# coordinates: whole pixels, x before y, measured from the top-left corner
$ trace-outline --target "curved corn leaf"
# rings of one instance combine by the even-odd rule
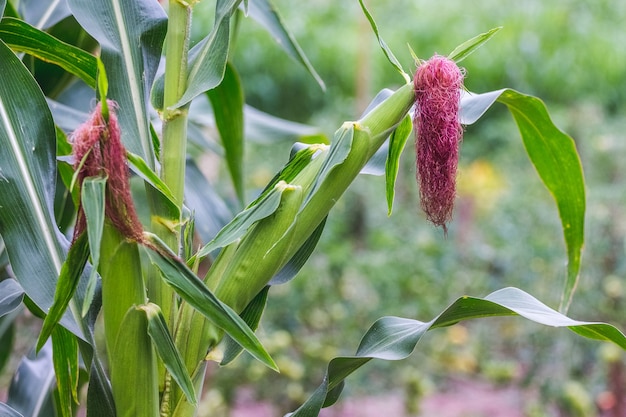
[[[465,296],[457,300],[434,319],[428,322],[396,317],[384,317],[378,320],[371,326],[362,339],[355,356],[334,358],[329,364],[326,375],[322,383],[305,404],[288,416],[295,417],[313,417],[318,415],[321,408],[334,404],[340,394],[344,379],[372,359],[399,360],[406,358],[412,353],[420,339],[429,330],[449,326],[464,320],[501,316],[520,316],[532,321],[552,327],[566,327],[578,334],[591,339],[609,341],[614,343],[626,350],[626,336],[615,327],[605,323],[575,321],[548,307],[532,296],[517,288],[506,288],[497,291],[482,299]]]
[[[585,196],[584,178],[581,163],[573,139],[558,129],[551,120],[544,103],[536,97],[523,94],[511,89],[504,89],[481,94],[466,93],[461,97],[462,124],[471,124],[480,118],[496,100],[508,107],[518,126],[526,150],[541,179],[552,195],[556,202],[561,220],[568,255],[567,278],[564,288],[561,304],[562,311],[567,311],[572,299],[578,280],[584,236]]]
[[[0,38],[16,52],[23,52],[42,60],[59,66],[80,78],[90,87],[95,88],[95,78],[97,70],[97,58],[81,49],[61,41],[51,35],[36,28],[21,20],[13,18],[3,18],[0,22]]]
[[[122,140],[129,151],[139,155],[153,168],[155,160],[151,134],[148,107],[148,96],[161,57],[162,45],[166,33],[167,17],[158,2],[146,1],[103,0],[98,1],[84,0],[67,0],[75,17],[84,29],[99,42],[101,49],[101,59],[105,66],[109,82],[108,97],[117,102],[119,109],[118,117],[122,133]]]
[[[218,86],[208,91],[207,95],[210,100],[216,125],[225,153],[225,157],[228,168],[236,193],[242,207],[245,199],[243,163],[244,151],[244,117],[243,113],[244,97],[240,79],[234,67],[230,64],[226,66],[222,81]]]
[[[325,91],[326,87],[324,82],[314,68],[297,42],[295,38],[287,29],[283,23],[281,18],[274,6],[267,0],[250,0],[248,7],[248,15],[255,20],[268,31],[268,32],[291,58],[302,64],[316,81],[322,90]]]
[[[240,316],[244,321],[252,330],[256,331],[264,310],[266,306],[268,293],[270,288],[268,284],[264,289],[260,291],[241,313]],[[239,344],[234,341],[231,337],[227,335],[222,342],[224,346],[224,352],[222,360],[220,363],[221,366],[226,366],[239,356],[243,349]]]
[[[64,257],[62,247],[65,243],[54,222],[53,207],[56,172],[55,149],[56,133],[50,112],[41,91],[29,72],[5,44],[0,41],[0,70],[5,76],[0,86],[0,148],[4,150],[0,154],[0,228],[16,278],[26,293],[42,311],[46,311],[52,305],[57,279],[61,271]],[[61,321],[64,326],[82,338],[83,333],[69,315],[65,315]]]
[[[173,254],[157,236],[146,234],[147,237],[158,250],[147,250],[150,259],[160,270],[163,278],[184,300],[218,327],[222,329],[253,356],[271,369],[277,370],[276,365],[257,338],[254,333],[238,315],[229,307],[220,301],[192,271]]]
[[[0,317],[10,313],[17,309],[21,303],[24,295],[24,291],[14,279],[10,278],[0,282]]]
[[[153,303],[150,303],[136,307],[138,310],[142,311],[146,314],[148,329],[148,334],[152,340],[153,345],[168,371],[186,396],[189,403],[196,404],[196,398],[193,384],[181,356],[176,347],[168,329],[167,324],[159,306]]]
[[[457,62],[458,63],[460,62],[483,45],[495,35],[503,27],[497,27],[468,40],[455,48],[448,56],[449,59]]]
[[[6,0],[0,0],[0,16],[3,16],[6,5]]]
[[[31,24],[35,27],[41,29],[47,29],[70,15],[70,11],[65,0],[53,0],[45,2],[41,2],[40,0],[21,0],[19,3],[19,13],[23,16],[24,20]]]

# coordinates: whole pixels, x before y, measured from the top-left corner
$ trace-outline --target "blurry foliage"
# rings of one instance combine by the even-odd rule
[[[278,378],[245,356],[232,365],[235,372],[219,373],[214,386],[226,387],[224,393],[228,400],[244,374],[257,388],[257,395],[286,409],[302,400],[321,377],[325,362],[339,354],[352,354],[354,350],[340,351],[339,346],[357,347],[360,335],[381,313],[430,320],[441,308],[462,294],[481,296],[511,284],[530,292],[555,307],[565,278],[564,248],[555,207],[527,160],[512,119],[497,107],[487,118],[468,128],[462,145],[457,206],[447,239],[425,222],[419,208],[412,153],[404,154],[393,217],[385,218],[383,178],[365,177],[358,180],[332,213],[318,250],[289,288],[273,287],[261,332],[283,373]],[[626,165],[626,132],[624,75],[626,71],[626,34],[622,22],[626,20],[626,2],[573,0],[566,2],[500,2],[492,0],[437,2],[423,0],[367,1],[387,42],[407,69],[413,66],[405,41],[424,59],[436,52],[446,54],[460,41],[494,26],[505,27],[492,41],[463,62],[467,71],[466,88],[478,92],[507,87],[542,97],[549,104],[558,125],[576,139],[586,173],[588,193],[587,237],[581,282],[570,312],[573,318],[582,315],[626,327],[622,312],[626,301],[626,264],[624,258],[626,227]],[[468,338],[466,327],[458,326],[428,336],[408,365],[377,362],[348,381],[347,389],[361,394],[412,386],[410,376],[393,380],[381,372],[390,367],[423,377],[423,385],[442,383],[451,375],[474,375],[498,384],[516,383],[543,399],[529,402],[527,415],[552,415],[555,406],[572,415],[586,415],[610,388],[611,365],[624,360],[623,352],[607,361],[593,344],[562,331],[555,334],[522,320],[496,320],[466,324],[474,333]],[[232,55],[244,81],[246,102],[272,114],[329,129],[345,119],[354,119],[364,106],[360,99],[401,81],[375,47],[375,38],[365,25],[357,2],[324,0],[296,3],[277,0],[273,1],[329,88],[325,95],[310,76],[287,57],[260,28],[244,24]],[[248,146],[249,183],[274,171],[288,157],[284,147]],[[553,386],[550,381],[570,379],[565,386]],[[199,6],[197,19],[211,12]],[[569,361],[553,361],[553,357],[567,357]]]

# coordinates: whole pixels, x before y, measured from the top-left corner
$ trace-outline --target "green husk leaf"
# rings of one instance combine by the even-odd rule
[[[56,326],[52,332],[53,358],[59,402],[56,409],[61,412],[61,417],[73,417],[72,403],[78,404],[78,396],[77,392],[79,372],[78,359],[78,343],[75,336],[61,326]]]
[[[102,237],[105,218],[105,192],[107,179],[102,177],[86,178],[83,182],[81,196],[81,203],[85,214],[86,220],[89,249],[91,260],[91,270],[87,289],[82,308],[82,316],[85,316],[93,299],[97,282],[97,270],[99,266],[100,254],[100,245]]]
[[[145,312],[148,322],[148,333],[158,354],[162,360],[168,371],[186,396],[189,403],[194,404],[197,402],[193,383],[188,373],[180,354],[177,349],[171,336],[161,310],[157,304],[149,303],[138,307],[138,309]]]
[[[388,215],[391,215],[392,211],[395,192],[395,184],[399,169],[399,165],[400,157],[413,127],[411,117],[408,113],[391,135],[389,141],[388,155],[385,166],[386,190],[386,194],[388,209]]]

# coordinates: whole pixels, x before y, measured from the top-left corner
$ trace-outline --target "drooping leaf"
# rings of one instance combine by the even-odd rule
[[[267,0],[250,0],[248,7],[248,15],[254,19],[265,28],[276,41],[279,46],[292,58],[304,66],[311,75],[316,81],[322,90],[326,89],[324,82],[314,68],[297,42],[295,38],[286,27],[274,6]]]
[[[57,0],[46,2],[42,2],[38,0],[21,0],[19,3],[19,11],[25,21],[37,28],[42,29],[47,29],[60,21],[70,15],[70,11],[65,0]]]
[[[448,56],[449,59],[457,62],[458,63],[464,59],[483,45],[495,35],[503,27],[497,27],[470,39],[464,42],[460,45],[455,48]]]
[[[359,0],[360,5],[364,14],[368,20],[372,29],[374,32],[381,48],[386,57],[393,67],[404,77],[407,82],[409,81],[409,77],[403,69],[400,63],[395,56],[391,50],[383,39],[380,34],[376,23],[371,14],[364,4],[363,0]]]
[[[7,405],[24,416],[35,416],[40,417],[54,415],[54,411],[52,397],[52,391],[55,383],[55,379],[52,358],[52,344],[48,343],[36,354],[34,348],[25,356],[21,360],[9,386]]]
[[[605,323],[576,321],[555,311],[528,294],[516,288],[507,288],[497,291],[484,298],[461,297],[433,320],[427,322],[397,317],[384,317],[376,321],[364,335],[355,355],[350,357],[337,357],[330,361],[325,378],[322,383],[309,399],[300,408],[289,416],[294,417],[316,417],[322,407],[330,406],[337,400],[344,379],[372,359],[395,360],[404,359],[410,355],[423,335],[429,330],[449,326],[464,320],[501,316],[520,316],[544,325],[555,327],[566,327],[576,333],[588,338],[613,342],[626,351],[626,336],[615,327]]]
[[[242,312],[240,316],[244,321],[252,330],[256,330],[261,318],[267,302],[267,298],[270,286],[266,286],[246,307]],[[229,336],[226,336],[223,341],[224,348],[224,352],[222,360],[220,363],[221,366],[225,366],[232,362],[244,349]]]
[[[222,329],[232,338],[257,359],[270,368],[276,370],[276,365],[257,338],[254,333],[238,315],[229,307],[220,301],[193,272],[172,253],[156,236],[152,235],[150,239],[154,245],[160,248],[159,252],[152,250],[147,251],[152,262],[161,270],[163,279],[176,290],[179,295],[194,308],[217,326]]]
[[[254,141],[260,143],[274,143],[278,141],[288,141],[293,142],[297,141],[305,143],[321,143],[328,144],[330,139],[317,127],[307,125],[286,120],[270,115],[250,106],[246,105],[244,112],[246,140]]]
[[[0,86],[0,172],[0,228],[16,278],[28,296],[41,310],[46,311],[52,304],[57,280],[63,261],[62,242],[64,238],[57,233],[53,212],[54,191],[56,176],[55,145],[56,133],[50,112],[41,91],[29,72],[5,44],[0,41],[0,71],[5,75]],[[65,315],[61,323],[77,335],[83,334],[69,315]]]
[[[573,139],[558,129],[552,121],[543,102],[537,98],[509,89],[504,89],[481,94],[466,93],[461,98],[461,123],[472,124],[482,116],[491,106],[496,101],[503,103],[508,107],[518,126],[526,150],[541,179],[552,195],[556,202],[561,220],[568,255],[567,277],[562,296],[561,309],[566,312],[572,299],[578,280],[584,236],[585,190],[582,166]]]
[[[99,1],[83,0],[67,0],[75,17],[84,29],[99,42],[101,49],[100,57],[106,68],[109,81],[108,97],[116,102],[119,108],[118,115],[124,145],[129,151],[139,155],[148,163],[150,167],[154,167],[154,153],[150,131],[150,123],[148,109],[148,95],[161,57],[162,45],[167,28],[167,17],[158,2],[143,1],[103,0]]]
[[[97,58],[81,49],[61,41],[51,35],[36,28],[21,20],[13,18],[3,18],[0,22],[0,39],[17,52],[23,52],[42,60],[59,66],[83,80],[90,87],[95,88],[96,66]]]
[[[22,301],[24,295],[24,291],[14,279],[9,278],[0,282],[0,317],[10,313],[19,307]]]
[[[189,51],[189,57],[190,61],[187,84],[187,88],[175,107],[182,107],[199,95],[219,85],[223,78],[228,56],[230,41],[230,18],[242,0],[217,0],[214,26],[209,34]]]
[[[395,192],[395,184],[399,169],[399,165],[400,157],[413,128],[412,123],[411,116],[407,115],[398,126],[391,135],[389,141],[389,152],[385,166],[386,186],[386,194],[388,210],[388,215],[391,215],[392,211]]]
[[[148,334],[152,340],[153,345],[168,371],[186,396],[189,403],[196,404],[196,398],[193,384],[180,354],[177,349],[171,336],[161,310],[156,304],[150,303],[138,307],[139,310],[145,312],[148,325]]]
[[[218,86],[208,91],[207,94],[210,100],[216,124],[225,153],[225,157],[229,172],[238,198],[241,205],[245,205],[243,164],[244,150],[244,117],[243,113],[244,99],[241,81],[234,67],[230,64],[226,66],[222,81]]]

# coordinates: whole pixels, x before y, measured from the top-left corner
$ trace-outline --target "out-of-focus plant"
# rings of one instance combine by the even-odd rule
[[[557,203],[567,249],[568,267],[561,309],[567,311],[578,279],[583,238],[585,196],[582,171],[573,140],[554,126],[542,101],[507,88],[476,95],[462,90],[463,73],[456,65],[495,34],[497,28],[469,40],[446,56],[423,61],[414,56],[418,69],[413,81],[380,36],[371,14],[360,4],[387,58],[406,82],[394,92],[382,91],[359,120],[346,122],[338,129],[330,145],[316,142],[317,130],[270,118],[244,105],[243,87],[234,65],[228,60],[234,19],[246,14],[261,22],[285,50],[325,86],[272,7],[265,0],[217,0],[213,27],[200,42],[190,48],[191,14],[195,2],[169,1],[165,11],[156,1],[74,0],[47,4],[0,0],[0,65],[5,75],[0,82],[0,222],[2,261],[8,277],[1,282],[0,314],[6,321],[23,304],[44,322],[34,351],[22,360],[0,411],[5,415],[74,415],[78,404],[85,404],[88,415],[181,416],[195,415],[208,360],[228,365],[244,350],[270,369],[279,368],[255,334],[271,287],[292,280],[315,248],[330,210],[360,172],[385,174],[388,212],[392,210],[399,160],[415,121],[418,174],[424,209],[435,224],[446,227],[454,199],[456,165],[463,125],[475,123],[495,101],[504,104],[514,117],[532,163]],[[608,324],[573,321],[517,288],[504,288],[482,298],[463,296],[429,322],[397,317],[382,317],[366,332],[354,356],[333,358],[319,388],[291,415],[316,417],[322,407],[334,404],[342,391],[345,378],[372,359],[397,360],[408,356],[426,331],[473,318],[516,315],[547,325],[567,328],[592,339],[609,340],[626,349],[625,335]],[[247,203],[243,160],[244,138],[256,129],[275,134],[306,136],[309,144],[295,144],[290,159],[254,200]],[[190,157],[210,149],[222,155],[233,191],[228,203],[213,190]],[[86,398],[80,398],[80,385],[88,383]],[[104,327],[102,344],[95,337]]]

